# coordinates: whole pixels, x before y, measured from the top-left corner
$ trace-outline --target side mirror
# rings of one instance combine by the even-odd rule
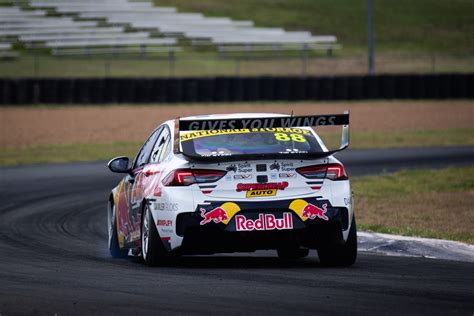
[[[116,157],[109,161],[107,165],[109,169],[113,172],[118,173],[130,173],[131,171],[130,167],[129,166],[129,158],[127,157],[122,156],[120,157]]]

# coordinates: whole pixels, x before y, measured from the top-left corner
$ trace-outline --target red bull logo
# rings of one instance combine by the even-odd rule
[[[321,208],[313,204],[307,202],[299,199],[294,201],[290,204],[289,208],[299,215],[303,221],[309,219],[313,220],[318,218],[326,221],[330,219],[326,216],[327,208],[327,203],[323,204]]]
[[[218,207],[206,213],[206,210],[201,208],[201,215],[204,219],[200,222],[200,225],[204,225],[212,221],[214,221],[214,223],[220,223],[220,222],[229,220],[229,219],[226,212],[223,208],[219,207]]]
[[[227,225],[230,220],[234,215],[240,211],[240,207],[236,204],[232,202],[227,202],[222,204],[222,205],[211,210],[206,213],[206,211],[204,208],[200,208],[201,216],[204,219],[200,223],[200,225],[204,225],[211,222],[218,223],[222,223]]]
[[[258,220],[248,219],[243,215],[235,215],[236,231],[251,231],[278,230],[293,229],[293,219],[291,213],[288,212],[283,214],[283,218],[277,218],[272,214],[259,214]]]
[[[316,217],[320,218],[324,220],[328,220],[328,218],[325,214],[327,211],[327,204],[323,204],[321,209],[318,207],[312,204],[308,203],[304,208],[302,213],[302,217],[305,217],[311,219],[315,219]]]

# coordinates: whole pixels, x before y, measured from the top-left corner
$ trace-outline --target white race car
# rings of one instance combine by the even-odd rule
[[[108,204],[109,249],[113,257],[123,257],[129,255],[141,256],[148,265],[170,264],[170,259],[182,254],[206,254],[226,252],[249,252],[261,249],[275,249],[281,258],[301,258],[307,256],[310,249],[317,249],[320,261],[325,265],[349,266],[355,262],[357,254],[357,242],[353,200],[349,179],[343,165],[333,154],[348,147],[349,140],[349,113],[335,115],[297,116],[270,114],[237,114],[188,117],[164,122],[148,138],[132,163],[127,157],[115,157],[108,164],[110,171],[127,174],[111,192]],[[342,140],[340,149],[329,151],[312,127],[318,128],[325,125],[342,125]]]

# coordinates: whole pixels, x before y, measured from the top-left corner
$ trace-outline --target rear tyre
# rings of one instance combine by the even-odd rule
[[[168,252],[166,251],[157,231],[151,212],[146,205],[143,212],[141,230],[141,249],[142,257],[146,264],[150,266],[156,266],[163,265],[168,263],[170,257]]]
[[[347,241],[342,245],[334,245],[323,247],[318,250],[318,255],[321,263],[326,266],[350,266],[354,264],[356,260],[357,256],[357,232],[356,225],[355,216],[354,214],[352,221]]]
[[[277,253],[279,258],[284,259],[298,259],[302,258],[307,257],[309,253],[309,249],[296,247],[291,247],[293,248],[281,248],[277,249]]]
[[[116,209],[114,204],[111,205],[108,211],[108,244],[110,253],[113,258],[123,258],[127,257],[128,253],[128,249],[121,249],[119,245],[118,238],[116,220]]]

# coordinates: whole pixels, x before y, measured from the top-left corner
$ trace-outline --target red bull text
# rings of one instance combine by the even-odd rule
[[[293,229],[293,219],[291,213],[283,213],[283,218],[277,218],[272,214],[259,214],[258,220],[248,219],[243,215],[235,215],[236,231],[251,231],[278,230]]]

